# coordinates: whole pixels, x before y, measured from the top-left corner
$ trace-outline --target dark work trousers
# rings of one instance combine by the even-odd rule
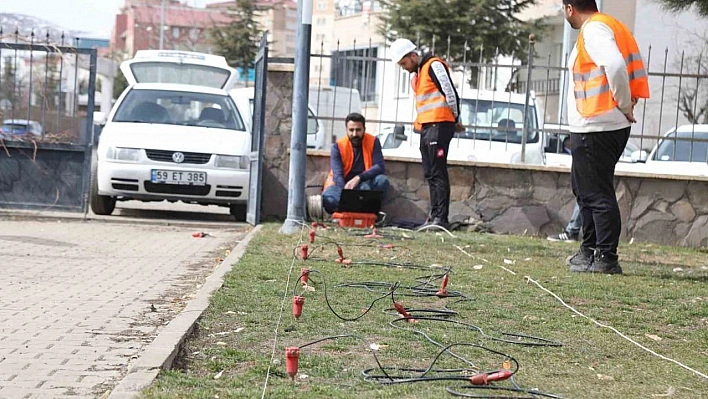
[[[615,167],[628,141],[631,127],[618,130],[602,132],[582,133],[571,133],[572,166],[571,171],[572,188],[580,207],[583,234],[581,246],[586,250],[598,249],[599,253],[616,259],[621,227],[621,217],[614,187],[614,175]]]
[[[452,138],[455,132],[455,122],[442,122],[440,123],[434,123],[424,124],[421,135],[420,150],[422,158],[422,164],[425,178],[429,186],[431,211],[429,216],[431,221],[436,218],[443,222],[448,222],[450,195],[450,185],[447,167],[447,162],[449,146]]]

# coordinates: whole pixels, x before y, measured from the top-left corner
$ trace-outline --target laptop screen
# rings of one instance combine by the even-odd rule
[[[381,208],[383,193],[382,191],[360,190],[348,190],[344,189],[341,194],[338,210],[340,212],[367,213],[378,214]]]

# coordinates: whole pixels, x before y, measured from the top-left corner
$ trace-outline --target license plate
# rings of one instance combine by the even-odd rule
[[[164,184],[189,185],[197,185],[202,186],[206,184],[207,178],[206,172],[184,171],[162,170],[151,170],[151,180],[153,183]]]

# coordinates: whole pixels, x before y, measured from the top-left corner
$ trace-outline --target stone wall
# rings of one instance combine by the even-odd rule
[[[494,233],[540,235],[555,234],[562,231],[570,217],[574,206],[574,198],[571,191],[569,169],[520,165],[498,165],[462,162],[451,162],[449,169],[451,184],[451,220],[471,217],[482,222]],[[615,184],[623,222],[621,239],[626,241],[634,237],[635,241],[695,247],[708,246],[708,179],[679,179],[617,172]],[[386,168],[392,185],[383,211],[392,219],[425,219],[429,205],[429,194],[419,161],[396,158],[386,158]],[[322,180],[329,169],[329,158],[325,152],[311,152],[308,157],[308,178],[314,183]]]
[[[556,234],[562,231],[571,215],[574,204],[570,184],[569,170],[562,168],[520,165],[500,165],[465,162],[451,162],[449,170],[451,182],[451,219],[474,218],[495,233],[538,235]],[[623,221],[622,240],[626,241],[634,237],[636,241],[695,247],[708,246],[708,178],[670,178],[618,172],[615,183]],[[292,103],[292,65],[271,65],[269,69],[267,95],[263,211],[264,218],[284,219],[287,212],[288,177]],[[427,215],[430,196],[419,161],[396,158],[386,158],[386,168],[392,187],[383,209],[390,219],[423,220]],[[324,151],[308,151],[307,170],[307,195],[318,194],[329,168],[329,153]]]

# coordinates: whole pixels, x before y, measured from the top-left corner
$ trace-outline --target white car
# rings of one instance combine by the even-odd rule
[[[549,132],[559,132],[558,135],[547,134],[548,140],[548,144],[545,149],[546,165],[551,166],[571,167],[572,163],[572,156],[563,151],[563,142],[570,134],[568,125],[546,124],[543,129]],[[646,153],[642,151],[634,144],[630,140],[625,147],[616,166],[616,171],[626,171],[637,172],[641,171],[644,167],[643,161],[646,160]]]
[[[525,95],[513,93],[501,93],[486,91],[469,90],[465,92],[460,101],[461,123],[467,127],[464,132],[455,134],[450,144],[448,159],[453,160],[512,164],[521,163]],[[385,139],[382,143],[386,147],[382,151],[385,156],[394,156],[410,158],[420,158],[420,134],[414,133],[408,124],[403,131],[388,139],[389,134],[393,131],[391,126],[381,127],[379,137]],[[528,130],[526,137],[525,164],[544,164],[543,135],[539,130],[543,123],[542,111],[537,105],[534,95],[531,95],[529,107]]]
[[[208,205],[213,204],[230,207],[230,213],[240,220],[245,220],[248,197],[251,117],[248,106],[248,99],[234,98],[227,91],[236,77],[236,71],[228,66],[223,57],[205,54],[175,51],[139,51],[134,59],[123,63],[121,69],[130,85],[122,94],[111,111],[102,130],[97,150],[97,162],[91,185],[91,208],[95,214],[111,215],[117,201],[133,200],[150,201],[178,201]]]
[[[306,142],[307,148],[317,149],[318,150],[325,149],[324,141],[325,130],[324,125],[314,112],[311,106],[308,103],[307,137]],[[255,88],[238,88],[230,90],[231,95],[237,98],[247,98],[249,102],[249,109],[252,117],[254,110],[254,104]]]
[[[698,176],[708,176],[708,124],[689,125],[680,125],[678,129],[672,128],[656,145],[648,156],[646,163],[646,170],[652,173],[657,174]]]

